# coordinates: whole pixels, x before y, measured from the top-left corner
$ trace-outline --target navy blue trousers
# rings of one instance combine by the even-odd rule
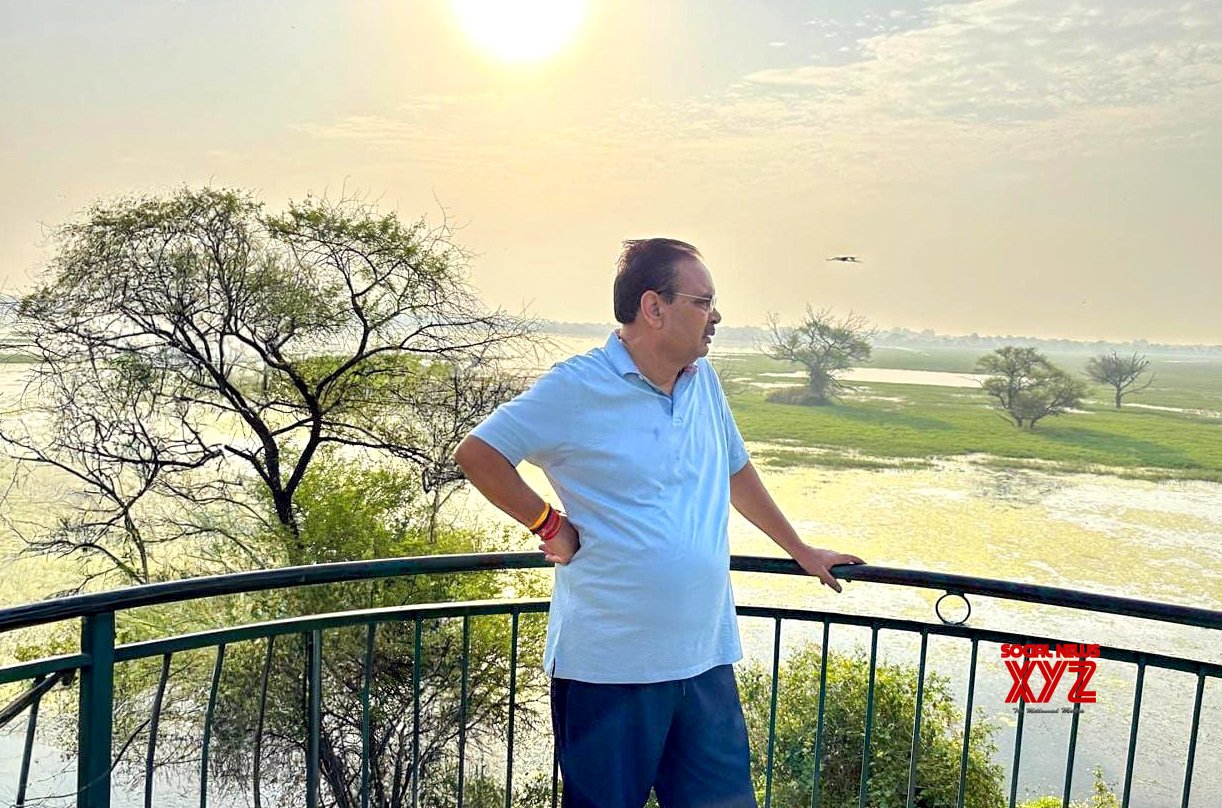
[[[653,786],[661,808],[757,808],[751,781],[747,735],[732,665],[723,665],[688,679],[647,684],[597,684],[554,678],[551,687],[552,722],[563,785],[563,808],[642,808]]]

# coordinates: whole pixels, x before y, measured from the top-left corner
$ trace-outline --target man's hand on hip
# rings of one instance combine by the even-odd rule
[[[567,517],[562,516],[560,530],[551,540],[541,543],[538,548],[543,552],[547,561],[557,564],[568,564],[579,549],[580,544],[577,531]]]
[[[803,543],[790,554],[807,573],[820,579],[823,584],[831,588],[838,593],[842,591],[841,583],[830,573],[830,567],[841,564],[864,564],[863,559],[851,554],[837,552],[829,549],[815,548]]]

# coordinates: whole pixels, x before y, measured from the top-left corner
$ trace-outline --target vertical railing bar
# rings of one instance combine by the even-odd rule
[[[511,610],[511,646],[509,679],[510,683],[508,727],[506,763],[505,808],[512,808],[513,788],[513,763],[515,724],[516,685],[517,660],[519,637],[519,613],[516,608]]]
[[[1081,704],[1073,704],[1073,716],[1071,720],[1070,734],[1068,748],[1065,778],[1063,787],[1062,808],[1068,808],[1071,794],[1073,769],[1076,751],[1076,745],[1081,709]]]
[[[915,796],[918,761],[920,750],[920,738],[921,720],[923,705],[923,690],[926,666],[928,639],[928,629],[922,629],[918,674],[918,682],[915,705],[915,709],[911,748],[906,808],[913,808]]]
[[[268,639],[260,685],[259,707],[257,719],[253,750],[252,783],[254,808],[261,808],[261,755],[266,703],[270,674],[273,658],[275,635],[270,635]]]
[[[390,808],[401,808],[402,786],[402,768],[403,758],[402,739],[400,734],[400,745],[396,752],[394,766],[392,774],[392,785],[390,803]]]
[[[966,700],[963,739],[963,746],[961,754],[958,795],[956,804],[956,808],[964,808],[970,745],[970,737],[978,656],[978,638],[974,637],[971,640],[971,653],[968,682],[968,688]]]
[[[413,729],[412,760],[410,773],[411,781],[411,802],[412,808],[418,808],[420,789],[420,774],[421,714],[421,667],[423,654],[422,647],[422,634],[423,630],[422,617],[417,615],[414,620],[414,635],[412,685],[413,689]]]
[[[308,718],[306,760],[306,800],[307,808],[318,808],[320,797],[320,763],[322,696],[322,666],[323,638],[321,629],[315,629],[305,635],[307,656],[307,712]]]
[[[1026,704],[1024,697],[1020,695],[1018,702],[1018,716],[1016,724],[1014,749],[1009,802],[1009,808],[1015,808],[1016,804],[1018,780],[1021,763],[1021,752]]]
[[[553,744],[551,797],[550,808],[557,808],[559,793],[559,763],[558,750]]]
[[[82,667],[78,695],[78,739],[77,808],[109,808],[111,800],[111,764],[113,724],[115,621],[114,611],[85,616],[82,621],[81,651],[89,657],[89,663]]]
[[[362,724],[361,745],[361,771],[360,800],[361,808],[368,808],[370,783],[370,738],[371,732],[370,693],[372,684],[376,629],[375,622],[367,625],[363,683],[361,694]]]
[[[1204,671],[1198,668],[1197,683],[1193,715],[1183,788],[1181,808],[1188,808],[1189,802],[1192,776],[1193,772],[1205,681]]]
[[[862,770],[859,791],[859,808],[866,808],[868,782],[870,778],[870,767],[872,748],[873,708],[876,679],[877,645],[879,629],[877,623],[871,623],[871,648],[863,747]]]
[[[812,808],[819,808],[821,786],[820,781],[822,761],[822,751],[824,736],[824,728],[825,708],[830,620],[825,617],[823,621],[823,628],[820,669],[820,683],[817,712],[816,736],[812,793]]]
[[[226,646],[223,642],[217,646],[216,655],[209,694],[209,698],[205,715],[201,753],[200,808],[206,808],[207,796],[209,751],[215,707],[224,660]]]
[[[462,619],[463,642],[461,664],[460,700],[459,717],[458,758],[458,772],[457,783],[458,789],[457,808],[462,808],[464,802],[465,780],[465,750],[469,687],[469,664],[471,637],[470,615],[464,615]]]
[[[34,737],[36,733],[41,694],[36,694],[29,707],[29,713],[21,763],[15,804],[16,808],[25,808],[25,803],[29,771],[32,757]],[[32,681],[35,689],[44,682],[45,676],[38,676]]]
[[[1128,808],[1130,798],[1138,732],[1146,663],[1143,655],[1138,655],[1137,672],[1126,765],[1125,779],[1121,804],[1121,808]]]
[[[779,670],[781,639],[781,619],[777,616],[774,620],[774,641],[770,698],[769,730],[764,807],[771,808],[771,797],[774,768],[774,756],[776,733],[777,706],[779,685]]]
[[[157,689],[152,707],[152,714],[150,722],[146,759],[145,790],[145,808],[153,808],[153,778],[155,763],[155,756],[161,711],[165,692],[169,677],[172,654],[167,653],[162,656],[162,665]]]

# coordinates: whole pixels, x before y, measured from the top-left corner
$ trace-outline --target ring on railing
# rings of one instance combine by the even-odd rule
[[[966,595],[960,592],[946,591],[935,603],[935,612],[937,616],[943,624],[953,626],[965,624],[970,617],[972,612],[972,606]],[[947,597],[958,597],[962,600],[966,607],[966,612],[962,619],[955,621],[949,620],[941,613],[941,604]]]

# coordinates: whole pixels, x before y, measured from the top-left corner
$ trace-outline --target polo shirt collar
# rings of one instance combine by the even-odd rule
[[[617,332],[613,331],[610,335],[604,349],[617,373],[621,376],[632,374],[641,375],[639,370]]]
[[[612,331],[604,347],[606,353],[617,373],[621,376],[634,374],[644,379],[617,331]],[[683,368],[680,375],[692,375],[698,370],[698,366],[694,363]]]

